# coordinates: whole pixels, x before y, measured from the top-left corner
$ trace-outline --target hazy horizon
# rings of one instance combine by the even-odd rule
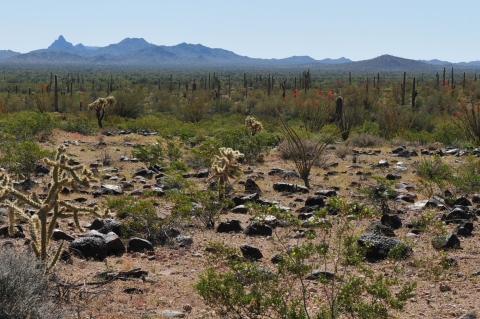
[[[407,0],[388,3],[378,0],[372,0],[367,3],[357,1],[339,0],[335,2],[305,0],[298,5],[286,0],[245,1],[226,4],[217,0],[173,2],[146,0],[133,3],[123,0],[117,1],[113,4],[88,0],[83,1],[81,5],[53,0],[48,5],[32,0],[25,0],[20,8],[11,1],[2,5],[5,14],[0,23],[5,31],[0,36],[0,50],[10,50],[23,53],[46,48],[61,35],[70,43],[101,47],[120,42],[126,38],[140,38],[157,45],[176,45],[183,42],[224,49],[251,58],[279,59],[295,56],[309,56],[317,60],[343,57],[356,61],[370,59],[386,54],[414,60],[426,60],[437,59],[454,63],[480,60],[480,43],[475,40],[475,14],[480,8],[480,2],[462,0],[455,3],[429,0],[419,1]]]

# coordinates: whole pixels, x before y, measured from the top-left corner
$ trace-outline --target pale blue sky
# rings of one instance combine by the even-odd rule
[[[1,7],[2,14],[0,18],[0,49],[9,49],[24,53],[35,49],[46,48],[61,34],[70,42],[93,46],[104,46],[118,42],[127,37],[139,37],[158,45],[173,45],[184,42],[229,50],[241,55],[260,58],[283,58],[295,55],[308,55],[316,59],[346,57],[355,61],[373,58],[384,53],[411,59],[438,59],[453,62],[480,60],[480,0],[365,0],[336,0],[332,1],[314,0],[243,0],[237,1],[201,0],[165,0],[109,1],[102,0],[52,1],[25,0],[20,2],[3,1]]]

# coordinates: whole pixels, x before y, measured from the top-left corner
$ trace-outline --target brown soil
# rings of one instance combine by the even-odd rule
[[[266,258],[260,262],[268,268],[270,264],[269,259],[276,251],[271,239],[262,237],[249,237],[243,234],[221,234],[198,226],[183,229],[184,234],[191,236],[194,243],[188,248],[155,247],[155,260],[149,260],[146,254],[139,253],[131,254],[127,253],[120,257],[109,257],[103,262],[86,261],[73,257],[73,264],[58,263],[55,273],[65,282],[91,282],[95,274],[108,270],[121,271],[140,268],[149,272],[149,279],[118,280],[99,287],[85,286],[70,289],[70,303],[64,303],[69,310],[68,318],[162,318],[159,312],[166,309],[185,312],[187,318],[216,318],[215,313],[206,306],[193,287],[204,267],[206,256],[205,248],[210,241],[220,241],[237,248],[242,244],[250,244],[259,247]],[[397,318],[457,318],[466,312],[478,310],[478,300],[480,296],[480,276],[470,275],[480,270],[479,259],[480,247],[479,237],[475,228],[473,237],[461,238],[462,249],[442,253],[457,260],[458,266],[446,270],[438,276],[429,273],[428,269],[438,264],[443,255],[432,248],[431,234],[423,233],[412,240],[414,253],[409,259],[396,263],[404,269],[400,279],[418,281],[416,297],[412,298]],[[401,172],[402,180],[412,185],[417,181],[412,163],[420,158],[402,159],[386,155],[390,147],[384,147],[380,155],[359,155],[357,168],[352,168],[351,156],[343,161],[335,157],[333,151],[328,151],[329,163],[338,162],[339,166],[329,169],[339,171],[338,175],[325,176],[326,170],[315,167],[311,175],[312,190],[327,189],[337,185],[340,189],[339,194],[347,200],[355,199],[361,201],[363,195],[357,187],[375,184],[374,180],[356,174],[357,171],[371,172],[370,165],[386,158],[391,164],[401,160],[407,164],[408,172]],[[69,154],[85,165],[101,159],[107,152],[112,158],[111,166],[119,169],[118,175],[132,180],[132,169],[142,167],[141,163],[119,162],[121,155],[130,156],[132,146],[125,146],[125,142],[134,143],[139,142],[144,143],[155,142],[157,137],[145,137],[138,135],[102,137],[107,146],[98,146],[99,136],[83,136],[78,134],[55,131],[50,142],[43,144],[45,148],[53,149],[57,145],[67,140],[71,142],[79,141],[81,145],[68,144]],[[257,178],[257,182],[262,190],[262,198],[279,201],[284,206],[292,205],[299,198],[305,199],[309,194],[284,196],[273,191],[272,184],[282,179],[266,175],[270,168],[295,169],[293,162],[282,160],[278,151],[272,150],[262,165],[251,166],[257,176],[264,172],[263,178]],[[370,265],[375,272],[398,276],[393,269],[393,261],[387,260]],[[241,219],[244,228],[251,216],[236,214],[221,215],[221,221],[231,218]],[[68,220],[59,220],[60,228],[75,236],[80,235],[78,231],[67,225]],[[172,206],[160,197],[159,212],[168,213]],[[409,211],[401,216],[404,223],[418,216],[421,212]],[[127,294],[122,291],[130,286],[143,289],[143,294]],[[396,231],[397,239],[404,240],[409,229],[403,228]],[[102,205],[104,198],[89,197],[87,203],[95,202]],[[374,174],[385,176],[390,169],[378,170]],[[15,245],[22,248],[23,240],[15,240]],[[316,282],[310,282],[310,291],[315,291]],[[418,200],[425,198],[416,188]],[[294,179],[288,182],[303,184],[300,180]],[[454,163],[454,157],[446,157],[447,161]],[[152,185],[156,182],[151,178],[146,185]],[[71,198],[89,195],[71,194]],[[365,225],[359,225],[359,232],[363,231]],[[351,187],[353,180],[359,184]],[[92,217],[83,222],[92,222]],[[435,215],[441,215],[441,211],[436,211]],[[447,225],[450,231],[454,225]],[[240,184],[236,188],[241,193]],[[203,185],[204,179],[197,182]]]

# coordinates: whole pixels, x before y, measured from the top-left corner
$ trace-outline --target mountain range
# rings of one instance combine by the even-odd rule
[[[0,50],[0,65],[88,65],[111,66],[206,66],[279,67],[306,68],[326,70],[364,71],[397,70],[438,70],[439,66],[451,66],[474,69],[480,66],[480,61],[453,63],[437,60],[412,60],[386,55],[367,60],[354,62],[346,58],[316,60],[308,56],[294,56],[282,59],[261,59],[238,55],[231,51],[217,48],[211,48],[198,44],[181,43],[174,46],[168,46],[151,44],[142,38],[126,38],[120,42],[103,47],[94,47],[81,44],[73,45],[61,35],[48,48],[36,50],[23,54],[9,50]]]

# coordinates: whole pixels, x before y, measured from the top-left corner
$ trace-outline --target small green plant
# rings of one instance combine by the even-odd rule
[[[161,164],[162,160],[163,153],[163,149],[161,143],[157,139],[157,142],[147,146],[143,146],[138,143],[132,151],[132,156],[136,158],[142,162],[146,165],[150,165]]]
[[[35,164],[43,158],[52,155],[50,151],[43,150],[36,142],[31,140],[27,141],[10,140],[10,139],[1,144],[2,151],[0,157],[0,164],[15,174],[24,174],[27,179],[35,172]]]
[[[417,168],[417,175],[422,178],[420,180],[422,188],[427,196],[431,196],[440,191],[445,187],[446,183],[453,179],[452,169],[448,164],[443,161],[440,155],[435,154],[432,159],[425,158],[418,163]]]
[[[130,195],[123,195],[125,196],[114,197],[107,200],[106,204],[108,208],[115,212],[116,216],[122,220],[121,236],[124,238],[139,237],[155,242],[155,236],[159,231],[162,225],[162,221],[158,216],[154,206],[155,202],[155,198],[136,198]]]

